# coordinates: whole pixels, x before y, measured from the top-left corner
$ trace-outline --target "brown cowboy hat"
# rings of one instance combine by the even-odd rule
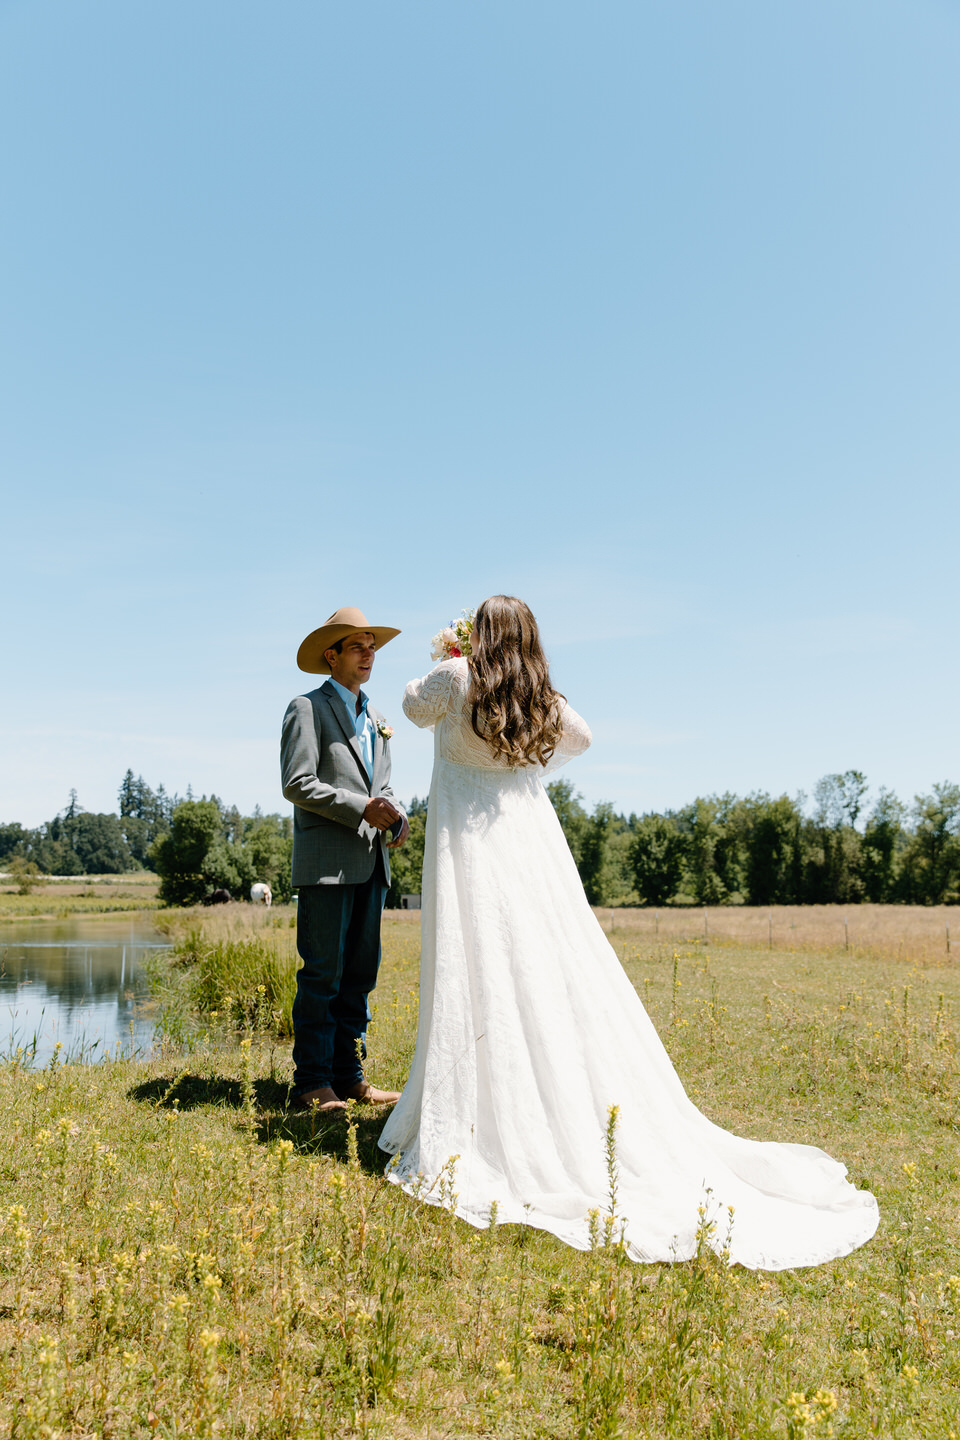
[[[354,607],[342,607],[333,613],[323,625],[308,635],[300,645],[297,656],[297,664],[302,671],[312,674],[331,674],[330,668],[323,654],[340,639],[362,630],[374,634],[375,644],[378,650],[401,632],[395,628],[375,626],[369,623],[361,611]]]

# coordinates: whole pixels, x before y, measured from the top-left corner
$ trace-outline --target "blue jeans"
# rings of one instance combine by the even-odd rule
[[[365,1032],[370,1018],[367,996],[375,988],[380,960],[380,932],[381,914],[387,891],[379,854],[371,878],[359,885],[313,885],[298,888],[297,949],[303,963],[297,975],[297,992],[293,1007],[295,1088],[300,1095],[330,1085],[341,1097],[363,1079],[362,1060],[366,1057]]]

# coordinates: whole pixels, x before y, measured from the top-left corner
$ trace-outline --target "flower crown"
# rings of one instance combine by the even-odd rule
[[[469,657],[472,653],[471,640],[476,610],[464,611],[460,618],[451,621],[449,625],[436,634],[432,639],[431,657],[436,661],[442,661],[454,658]]]

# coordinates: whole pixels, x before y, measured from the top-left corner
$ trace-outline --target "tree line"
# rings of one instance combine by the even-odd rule
[[[546,787],[571,851],[590,903],[598,906],[857,903],[863,901],[936,904],[960,902],[960,786],[945,781],[907,805],[883,787],[868,806],[869,784],[861,771],[824,776],[814,788],[810,810],[805,796],[727,795],[698,798],[679,810],[625,816],[603,801],[588,812],[570,780],[556,780]],[[427,803],[415,798],[410,807],[410,836],[403,849],[392,853],[393,884],[387,904],[400,904],[401,894],[420,892]]]
[[[119,874],[147,867],[149,849],[158,836],[169,829],[173,812],[180,801],[178,796],[167,794],[162,785],[154,792],[128,769],[120,788],[118,798],[119,814],[94,813],[85,810],[78,802],[77,791],[71,790],[68,805],[52,819],[33,829],[14,823],[0,824],[0,865],[17,858],[35,864],[40,872],[50,875]]]
[[[255,881],[266,881],[277,899],[290,899],[291,817],[274,814],[242,816],[236,806],[227,806],[216,796],[195,798],[189,788],[186,798],[167,793],[162,784],[154,791],[128,768],[118,790],[118,813],[92,813],[79,806],[76,791],[71,791],[68,805],[51,820],[31,830],[17,823],[0,824],[0,867],[29,866],[43,874],[60,876],[128,873],[147,868],[161,876],[160,899],[169,904],[194,904],[221,887],[240,899]]]
[[[883,787],[868,806],[869,785],[862,771],[825,775],[814,788],[810,811],[803,793],[794,798],[757,793],[744,797],[728,794],[699,798],[678,810],[625,817],[603,802],[588,814],[569,780],[554,781],[547,788],[591,902],[596,905],[853,904],[863,901],[935,904],[960,902],[960,786],[945,781],[907,805]]]
[[[814,788],[811,808],[805,796],[727,795],[698,798],[679,810],[625,816],[603,801],[588,812],[570,780],[554,780],[547,789],[592,905],[849,904],[865,901],[935,904],[960,902],[960,786],[944,780],[908,805],[883,787],[868,805],[869,785],[861,771],[824,776]],[[161,877],[160,898],[169,904],[193,904],[220,887],[242,897],[256,879],[269,883],[277,899],[289,898],[292,820],[278,814],[244,816],[218,798],[168,795],[161,784],[155,792],[128,769],[119,790],[117,814],[93,814],[82,809],[73,791],[66,809],[33,831],[16,824],[0,824],[0,865],[29,862],[48,875],[108,874],[150,867]],[[391,857],[392,881],[386,904],[399,907],[402,895],[421,892],[427,802],[415,797],[408,807],[410,837]]]

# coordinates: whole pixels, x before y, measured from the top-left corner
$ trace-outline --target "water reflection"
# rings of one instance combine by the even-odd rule
[[[150,1047],[154,1030],[144,963],[148,955],[168,945],[143,918],[94,916],[0,928],[0,1055],[8,1057],[21,1047],[38,1067],[50,1061],[58,1041],[62,1044],[61,1058],[96,1060],[108,1054],[144,1054]]]

